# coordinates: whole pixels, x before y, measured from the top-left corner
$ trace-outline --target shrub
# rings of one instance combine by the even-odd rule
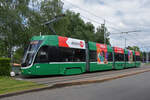
[[[0,76],[9,76],[10,74],[11,68],[10,63],[10,59],[8,58],[0,58]]]

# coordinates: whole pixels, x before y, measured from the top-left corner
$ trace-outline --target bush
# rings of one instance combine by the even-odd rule
[[[22,56],[23,58],[23,53],[24,49],[22,48],[20,48],[16,50],[13,55],[13,62],[18,63],[20,64],[21,62]]]
[[[0,58],[0,76],[9,76],[10,74],[11,68],[10,63],[10,59],[8,58]]]

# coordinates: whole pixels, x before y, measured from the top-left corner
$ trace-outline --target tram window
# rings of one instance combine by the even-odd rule
[[[141,57],[139,55],[138,57],[138,61],[141,61]]]
[[[139,55],[138,57],[138,61],[141,61],[141,57]]]
[[[59,48],[60,56],[60,61],[63,62],[85,62],[85,56],[86,58],[85,54],[85,50],[83,49],[79,49],[67,48],[61,47]]]
[[[37,55],[36,58],[35,63],[48,62],[82,62],[84,61],[85,63],[85,56],[86,58],[85,54],[85,50],[84,49],[80,49],[66,48],[62,47],[50,46],[45,46],[43,47],[39,50]]]
[[[125,54],[125,61],[129,61],[128,58],[128,54]]]
[[[48,58],[49,62],[59,62],[60,61],[59,48],[55,46],[49,46],[48,49]]]
[[[124,54],[115,53],[115,61],[124,61]]]
[[[60,62],[73,62],[73,57],[74,59],[73,55],[74,55],[73,49],[61,47],[59,48],[60,58]]]
[[[109,61],[113,61],[113,59],[112,52],[107,52],[107,60]]]
[[[37,54],[36,58],[35,63],[43,63],[48,62],[48,46],[45,46],[41,47]]]
[[[140,56],[136,56],[136,61],[141,61],[141,60]]]
[[[133,61],[136,61],[136,58],[135,57],[137,56],[133,55]]]
[[[90,56],[89,54],[90,58],[90,62],[96,62],[97,60],[97,51],[91,50],[89,52]]]
[[[74,56],[74,62],[85,62],[85,56],[86,58],[85,51],[84,49],[74,49],[74,53],[75,51]]]

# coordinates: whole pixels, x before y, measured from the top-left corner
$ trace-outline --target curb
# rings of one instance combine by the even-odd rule
[[[146,69],[148,70],[135,71],[130,73],[128,72],[127,74],[127,72],[123,74],[119,75],[112,75],[114,76],[107,75],[109,76],[105,75],[107,76],[103,78],[97,78],[90,80],[79,80],[68,82],[61,83],[57,83],[52,86],[57,87],[63,87],[76,85],[80,85],[94,83],[98,83],[107,81],[121,78],[130,76],[142,73],[147,72],[149,72],[150,70],[150,69]]]
[[[31,92],[35,92],[44,90],[53,89],[65,87],[69,86],[80,85],[94,83],[98,83],[107,81],[121,78],[130,76],[146,72],[149,72],[150,70],[150,68],[147,69],[138,71],[128,72],[126,72],[122,74],[112,75],[106,75],[102,78],[97,77],[93,77],[92,80],[88,78],[75,80],[75,81],[64,82],[52,84],[51,86],[47,86],[40,88],[33,89],[21,91],[19,92],[15,92],[6,94],[0,95],[0,98],[11,97],[9,96],[14,96],[22,94]]]

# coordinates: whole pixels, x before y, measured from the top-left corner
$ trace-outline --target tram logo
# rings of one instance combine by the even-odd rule
[[[124,49],[118,47],[114,47],[114,52],[117,53],[123,54],[124,53]]]
[[[80,47],[82,47],[83,49],[84,45],[83,41],[80,41]]]

